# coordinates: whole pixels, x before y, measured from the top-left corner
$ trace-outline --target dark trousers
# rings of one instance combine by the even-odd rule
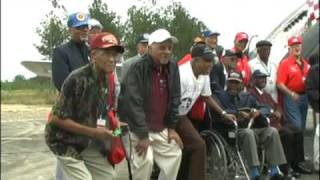
[[[280,166],[282,172],[286,174],[287,174],[289,167],[295,166],[299,163],[304,161],[304,139],[303,132],[300,130],[287,124],[280,129],[279,132],[282,144],[285,154],[288,163],[289,164]]]
[[[181,116],[179,120],[179,122],[176,129],[183,142],[184,148],[183,152],[188,154],[184,155],[183,156],[182,163],[180,167],[181,168],[177,179],[190,180],[205,180],[206,166],[206,147],[205,142],[201,137],[197,130],[194,127],[192,123],[188,117],[186,116]],[[187,168],[183,162],[184,162],[189,162]],[[185,158],[190,158],[189,160],[183,159]],[[187,177],[189,178],[184,178]]]

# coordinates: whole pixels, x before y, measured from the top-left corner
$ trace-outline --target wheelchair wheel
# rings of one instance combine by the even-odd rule
[[[222,180],[226,179],[227,173],[228,173],[226,151],[225,153],[224,145],[219,135],[213,131],[211,131],[205,130],[200,133],[204,140],[205,140],[207,148],[207,177],[209,177],[209,179],[217,179]]]

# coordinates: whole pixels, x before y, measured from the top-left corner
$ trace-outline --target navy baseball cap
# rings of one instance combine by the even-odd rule
[[[206,30],[208,31],[204,31],[203,34],[204,37],[208,37],[212,35],[217,35],[218,36],[221,34],[216,31]]]
[[[262,72],[258,69],[254,71],[252,75],[253,78],[262,77],[268,77],[268,75]]]
[[[211,48],[204,44],[197,44],[193,46],[191,53],[192,58],[198,57],[202,58],[207,61],[213,61],[215,56],[213,53],[213,52]]]
[[[67,24],[69,28],[75,28],[86,25],[89,26],[90,15],[86,14],[87,13],[78,12],[76,13],[72,13],[74,14],[69,15]]]
[[[150,36],[148,33],[144,33],[142,34],[137,38],[136,42],[137,44],[140,43],[148,43],[149,39],[149,35]]]

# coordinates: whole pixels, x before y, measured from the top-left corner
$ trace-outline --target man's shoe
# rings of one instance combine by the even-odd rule
[[[300,178],[301,176],[302,175],[298,172],[293,171],[291,174],[292,176],[296,178]]]
[[[273,176],[269,179],[272,180],[285,180],[286,179],[285,176],[279,175],[281,174],[277,174]]]
[[[294,172],[297,172],[303,174],[312,174],[312,171],[309,169],[305,167],[301,164],[297,165],[293,167],[292,168]]]

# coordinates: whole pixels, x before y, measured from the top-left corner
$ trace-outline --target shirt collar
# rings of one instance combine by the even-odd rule
[[[257,87],[255,87],[257,91],[259,94],[260,95],[262,95],[263,94],[263,90],[261,90]]]

